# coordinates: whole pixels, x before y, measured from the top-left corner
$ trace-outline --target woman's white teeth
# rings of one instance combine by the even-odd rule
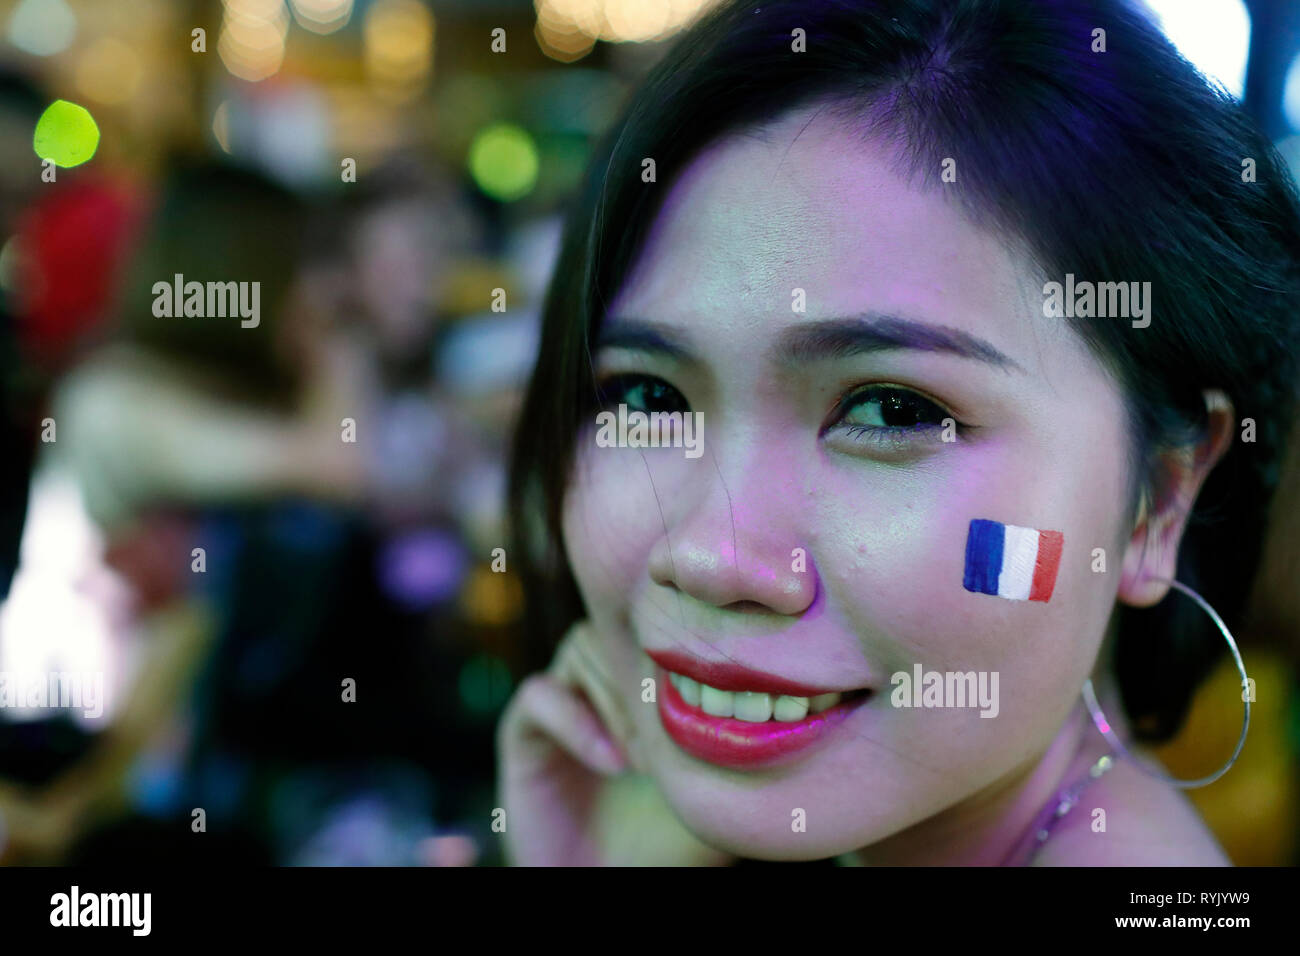
[[[748,692],[735,692],[734,716],[738,719],[750,722],[766,722],[772,718],[774,709],[772,696],[766,693]]]
[[[841,693],[829,693],[815,696],[810,699],[810,709],[814,714],[828,709],[839,703],[842,697]]]
[[[775,720],[785,722],[794,722],[804,719],[809,712],[810,702],[808,698],[783,695],[777,698],[773,707],[773,716]]]
[[[809,697],[770,694],[755,692],[735,692],[719,690],[679,674],[670,673],[669,678],[687,705],[699,708],[711,716],[728,717],[754,723],[772,720],[780,722],[795,722],[805,719],[809,713],[819,713],[839,704],[843,695],[837,692]]]
[[[718,717],[730,717],[734,716],[735,693],[723,691],[702,684],[700,708],[706,713]]]
[[[701,686],[698,682],[677,674],[679,683],[678,686],[679,692],[685,701],[692,706],[697,707],[701,707]]]

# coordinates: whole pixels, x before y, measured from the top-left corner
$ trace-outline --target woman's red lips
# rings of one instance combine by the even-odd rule
[[[646,650],[647,656],[665,670],[685,676],[719,690],[730,691],[744,691],[802,697],[811,697],[832,693],[852,693],[861,688],[815,687],[751,669],[731,662],[716,662],[704,661],[694,656],[675,651]]]
[[[657,667],[658,708],[661,721],[669,737],[688,754],[712,764],[738,769],[752,769],[777,762],[811,746],[841,722],[867,698],[867,693],[851,695],[826,711],[809,714],[801,720],[792,722],[778,721],[753,722],[710,715],[686,702],[671,681],[667,672]]]

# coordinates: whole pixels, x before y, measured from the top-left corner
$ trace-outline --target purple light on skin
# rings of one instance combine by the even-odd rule
[[[444,867],[462,867],[473,866],[479,855],[478,847],[472,838],[463,834],[451,833],[444,833],[422,840],[417,847],[417,857],[425,866]]]
[[[443,531],[426,529],[409,533],[392,539],[381,551],[378,557],[379,580],[384,591],[395,601],[410,610],[421,610],[454,597],[465,575],[467,560],[464,550],[455,535]]]

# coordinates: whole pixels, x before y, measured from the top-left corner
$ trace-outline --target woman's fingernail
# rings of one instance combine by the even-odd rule
[[[626,760],[622,754],[610,741],[602,739],[598,741],[597,750],[603,763],[612,768],[619,770],[623,769],[626,765]]]

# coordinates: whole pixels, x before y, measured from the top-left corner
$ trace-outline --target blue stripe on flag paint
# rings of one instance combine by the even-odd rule
[[[1002,563],[1005,532],[1004,525],[998,522],[985,519],[971,519],[966,548],[964,587],[969,591],[994,595],[998,594],[998,582]]]

